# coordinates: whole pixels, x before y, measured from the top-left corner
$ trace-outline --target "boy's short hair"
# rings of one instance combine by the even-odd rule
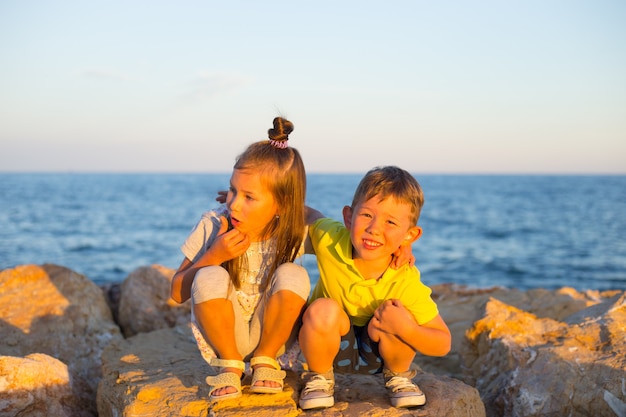
[[[385,166],[381,167],[376,167],[367,172],[358,185],[353,198],[352,205],[353,209],[359,202],[366,201],[376,196],[383,200],[390,196],[411,206],[411,221],[416,225],[420,215],[421,209],[424,203],[424,197],[422,189],[417,180],[408,172],[396,166]]]

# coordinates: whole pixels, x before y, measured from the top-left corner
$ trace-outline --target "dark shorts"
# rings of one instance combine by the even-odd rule
[[[378,343],[372,342],[369,337],[367,330],[367,326],[355,326],[353,325],[351,329],[346,335],[341,338],[340,349],[335,359],[333,364],[335,372],[346,373],[353,373],[374,374],[382,372],[383,367],[383,363],[378,350]]]

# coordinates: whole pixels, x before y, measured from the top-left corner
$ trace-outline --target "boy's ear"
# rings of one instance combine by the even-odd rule
[[[351,229],[352,217],[352,208],[349,206],[344,206],[342,211],[344,223],[347,229]]]
[[[406,235],[402,244],[405,245],[409,245],[416,241],[421,237],[422,233],[422,228],[418,226],[412,226],[408,231]]]

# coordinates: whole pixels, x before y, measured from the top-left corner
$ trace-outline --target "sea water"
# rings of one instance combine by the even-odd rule
[[[424,190],[425,204],[419,221],[424,234],[412,247],[425,284],[453,283],[479,287],[502,286],[521,289],[573,287],[577,289],[626,289],[626,176],[425,175],[415,173]],[[229,174],[152,174],[0,173],[0,269],[26,264],[54,263],[68,267],[98,283],[121,282],[130,272],[141,266],[159,264],[176,269],[183,259],[179,248],[203,212],[216,206],[217,191],[227,189]],[[341,208],[350,203],[361,174],[308,174],[307,204],[341,221]],[[314,256],[306,256],[302,262],[309,271],[313,284],[318,277]]]

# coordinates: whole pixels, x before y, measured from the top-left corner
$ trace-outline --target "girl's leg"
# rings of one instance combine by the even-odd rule
[[[293,334],[309,294],[310,288],[310,282],[307,272],[303,267],[287,262],[279,267],[271,284],[270,294],[266,305],[261,308],[260,312],[263,316],[260,340],[258,345],[254,352],[253,357],[264,357],[275,358]],[[274,381],[257,381],[256,386],[277,387],[281,385]],[[256,367],[271,366],[264,364],[260,364]]]
[[[323,374],[329,372],[333,367],[333,361],[340,348],[341,337],[349,331],[351,326],[349,318],[341,308],[337,302],[331,299],[322,298],[316,300],[305,310],[299,335],[299,344],[308,366],[309,371]]]
[[[230,278],[227,272],[222,267],[207,267],[198,271],[192,287],[192,306],[197,326],[207,343],[213,348],[220,359],[235,360],[242,360],[242,356],[237,347],[235,335],[235,316],[232,302],[227,297]],[[238,391],[233,386],[216,389],[212,395],[217,397],[221,395],[232,393]],[[241,376],[241,369],[224,367],[222,372],[231,372]],[[209,297],[222,297],[205,299]]]

